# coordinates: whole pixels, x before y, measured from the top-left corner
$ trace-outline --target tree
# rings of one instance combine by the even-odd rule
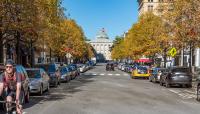
[[[178,46],[182,48],[183,50],[187,48],[191,49],[190,50],[190,56],[189,65],[191,69],[192,63],[192,53],[195,47],[199,46],[200,41],[199,36],[199,28],[200,18],[199,14],[200,8],[200,1],[198,0],[176,0],[169,6],[173,8],[173,10],[169,11],[165,11],[166,15],[165,19],[170,23],[171,28],[173,28],[173,33],[172,33],[175,38],[175,40],[173,42],[174,46],[175,44],[179,44]],[[180,42],[178,43],[176,43],[176,42]],[[183,56],[184,58],[184,55]]]

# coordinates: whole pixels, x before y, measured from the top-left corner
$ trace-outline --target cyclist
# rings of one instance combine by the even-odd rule
[[[1,97],[4,91],[6,96],[6,101],[9,102],[13,102],[15,99],[16,106],[16,110],[18,114],[22,114],[22,107],[21,102],[22,98],[21,100],[22,94],[21,89],[22,83],[21,85],[22,79],[21,81],[21,76],[20,74],[16,72],[14,67],[15,65],[13,61],[13,60],[10,59],[6,61],[5,66],[5,72],[1,74],[0,79],[0,95]]]

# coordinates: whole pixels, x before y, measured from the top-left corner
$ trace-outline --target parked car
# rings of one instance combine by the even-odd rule
[[[167,69],[165,68],[152,68],[151,73],[151,75],[149,77],[149,81],[152,82],[157,83],[155,82],[160,82],[160,77],[163,72],[167,72]]]
[[[30,87],[30,92],[33,93],[39,93],[39,95],[42,95],[44,91],[49,91],[49,84],[50,86],[49,81],[50,79],[48,75],[44,70],[45,69],[39,68],[27,68],[26,70],[28,74],[28,76],[30,80],[29,89]]]
[[[87,70],[87,66],[85,64],[81,64],[81,66],[79,63],[79,67],[77,68],[79,68],[79,72],[82,73],[86,72]]]
[[[147,67],[141,66],[136,67],[133,71],[131,76],[133,79],[136,78],[147,78],[148,79],[150,75],[149,69]]]
[[[123,67],[124,63],[119,63],[118,65],[118,69],[121,70],[122,70],[122,65]]]
[[[200,101],[200,76],[198,76],[197,79],[197,101]]]
[[[61,79],[60,81],[61,77],[60,68],[59,70],[60,66],[61,65],[57,64],[51,63],[53,64],[40,64],[33,66],[37,68],[42,68],[46,71],[50,78],[50,86],[52,86],[57,87],[60,83]]]
[[[74,66],[68,65],[67,68],[68,68],[71,75],[71,80],[75,79],[77,75],[77,72]]]
[[[22,82],[22,90],[23,94],[21,95],[23,95],[22,97],[23,101],[22,99],[23,104],[26,103],[30,102],[29,101],[30,92],[29,83],[29,78],[27,73],[25,69],[22,65],[17,65],[15,66],[16,72],[20,73],[22,81],[21,84]]]
[[[165,85],[168,88],[172,86],[173,85],[178,85],[183,86],[183,85],[189,88],[190,87],[192,87],[192,75],[189,69],[190,68],[184,67],[172,67],[174,68],[170,68],[169,71],[162,74],[160,80],[160,84],[161,86]]]
[[[71,64],[69,65],[73,67],[73,70],[75,70],[75,75],[78,76],[80,75],[80,72],[77,65],[75,64]]]
[[[114,71],[114,64],[112,63],[107,63],[106,67],[106,71]]]
[[[61,74],[61,82],[69,82],[71,79],[71,74],[69,68],[65,66],[63,66],[63,68],[62,66],[60,70]]]
[[[125,68],[126,64],[122,64],[124,65],[121,65],[121,69],[119,70],[125,71]]]

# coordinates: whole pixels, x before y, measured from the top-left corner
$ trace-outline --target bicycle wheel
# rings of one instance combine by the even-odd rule
[[[197,88],[197,101],[200,101],[200,85],[198,85]]]
[[[10,103],[6,103],[6,114],[12,114],[12,104]]]

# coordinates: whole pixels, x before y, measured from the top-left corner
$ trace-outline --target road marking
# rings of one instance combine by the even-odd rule
[[[178,94],[180,91],[179,92],[171,89],[168,91],[174,92],[172,93]]]
[[[102,76],[106,74],[100,74]]]
[[[91,74],[95,76],[98,74]]]
[[[115,74],[116,76],[120,76],[120,74]]]
[[[114,74],[109,74],[107,75],[112,76]]]
[[[193,92],[186,90],[181,91],[179,90],[174,90],[170,89],[168,90],[178,95],[179,96],[184,99],[189,99],[196,98],[196,96]]]
[[[124,74],[124,76],[128,76],[130,74]]]

